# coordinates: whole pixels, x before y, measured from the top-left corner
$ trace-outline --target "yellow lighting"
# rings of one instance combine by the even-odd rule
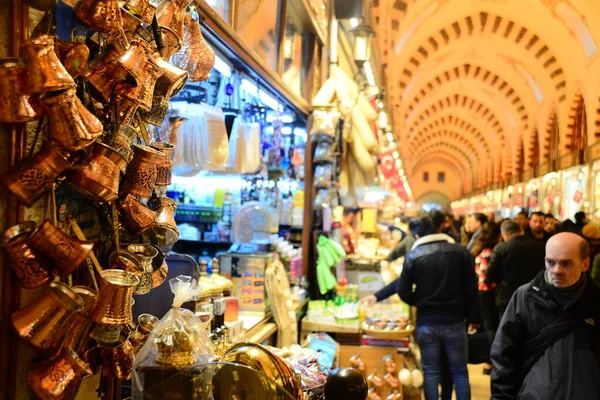
[[[352,28],[357,27],[359,24],[359,20],[356,18],[351,18],[350,21],[349,21]]]

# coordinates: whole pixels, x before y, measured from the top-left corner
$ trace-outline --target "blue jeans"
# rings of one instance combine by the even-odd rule
[[[457,400],[470,400],[471,397],[467,366],[468,357],[467,352],[467,336],[464,322],[447,325],[418,325],[416,329],[416,336],[419,344],[424,377],[424,394],[426,400],[438,400],[439,396],[438,387],[440,380],[440,358],[442,351],[445,353],[455,389]]]

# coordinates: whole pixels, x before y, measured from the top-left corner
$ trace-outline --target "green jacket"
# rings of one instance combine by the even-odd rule
[[[389,262],[391,262],[399,258],[404,256],[411,250],[414,243],[416,239],[409,233],[405,238],[398,243],[395,248],[391,251],[386,260]]]

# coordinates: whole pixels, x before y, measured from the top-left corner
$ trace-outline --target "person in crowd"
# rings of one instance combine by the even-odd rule
[[[353,208],[346,208],[343,212],[342,227],[343,239],[343,243],[345,252],[349,255],[354,254],[355,250],[355,245],[359,235],[357,230],[355,221],[357,213],[359,212],[359,209]]]
[[[599,344],[600,330],[600,286],[588,278],[586,272],[590,264],[588,244],[584,239],[574,233],[559,233],[548,240],[546,246],[545,269],[539,272],[531,282],[520,287],[511,298],[501,322],[491,350],[491,356],[494,366],[491,378],[491,400],[528,399],[534,400],[561,399],[577,400],[582,399],[600,399],[600,348]]]
[[[600,256],[597,255],[600,253],[600,228],[597,224],[593,223],[588,223],[583,227],[581,235],[588,243],[589,249],[590,267],[588,271],[588,276],[598,282],[600,270]]]
[[[501,225],[501,232],[504,242],[495,247],[492,253],[486,270],[484,283],[491,284],[496,284],[496,304],[499,316],[501,317],[511,297],[518,287],[528,282],[536,276],[538,272],[544,268],[544,244],[526,237],[517,222],[506,220]]]
[[[580,211],[576,213],[575,213],[574,217],[575,221],[574,230],[573,232],[580,235],[583,228],[589,221],[585,212],[581,211]]]
[[[529,221],[529,226],[526,232],[527,236],[533,239],[544,243],[544,245],[551,236],[544,230],[545,213],[538,211],[535,212],[533,212]]]
[[[468,244],[467,245],[467,249],[470,251],[474,245],[477,239],[481,233],[481,228],[488,220],[486,216],[481,213],[476,213],[471,216],[472,220],[471,221],[471,229],[473,233]]]
[[[576,229],[575,224],[571,219],[567,219],[558,224],[558,232],[569,232],[576,233]]]
[[[495,212],[491,211],[493,212],[488,212],[486,216],[488,220],[488,222],[495,222]]]
[[[552,214],[547,214],[545,215],[544,224],[544,230],[550,237],[558,232],[558,228],[559,222]]]
[[[529,227],[529,216],[528,212],[523,210],[518,213],[515,219],[515,221],[520,227],[523,232],[527,232],[527,231]]]
[[[404,302],[417,308],[416,333],[421,353],[421,359],[424,375],[424,392],[426,400],[438,400],[438,386],[440,382],[440,361],[442,350],[447,358],[455,388],[457,400],[470,399],[470,385],[468,380],[467,359],[467,337],[465,329],[465,321],[477,306],[477,280],[474,269],[474,259],[464,247],[453,243],[453,239],[446,234],[434,232],[433,224],[430,218],[422,217],[419,222],[416,241],[411,252],[406,255],[402,273],[395,283],[397,293]],[[393,289],[389,286],[361,300],[362,303],[372,303],[390,296]]]
[[[411,249],[415,241],[414,234],[418,227],[418,219],[414,219],[408,222],[409,231],[405,237],[393,249],[388,256],[386,260],[390,262],[394,261],[401,257],[404,257]]]
[[[498,312],[495,303],[495,284],[491,284],[485,283],[485,275],[491,256],[493,250],[501,239],[500,232],[500,225],[492,222],[488,222],[482,226],[482,232],[477,241],[474,247],[480,250],[475,259],[475,268],[478,278],[478,288],[481,319],[483,323],[483,327],[488,335],[490,346],[493,341],[494,336],[499,323]],[[491,361],[484,365],[484,374],[490,375],[492,368]]]
[[[445,214],[444,217],[444,224],[442,225],[441,232],[446,234],[453,238],[456,242],[460,240],[460,234],[456,228],[454,218],[452,214]]]
[[[470,241],[472,236],[473,236],[474,231],[473,233],[472,221],[473,219],[471,215],[461,218],[463,219],[463,223],[460,228],[460,244],[466,247]]]

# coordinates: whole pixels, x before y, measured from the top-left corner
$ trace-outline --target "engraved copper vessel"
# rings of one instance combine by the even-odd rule
[[[77,20],[83,26],[102,33],[107,33],[122,28],[123,24],[118,0],[80,0],[74,8],[74,13]]]
[[[74,78],[81,76],[85,69],[86,69],[90,54],[89,48],[84,43],[75,43],[58,40],[56,44],[58,54],[61,62],[69,74]]]
[[[111,62],[122,68],[129,73],[129,75],[133,77],[138,84],[137,86],[142,83],[145,78],[145,70],[147,67],[149,57],[152,52],[149,43],[144,40],[138,38],[134,38],[125,52]]]
[[[139,284],[136,289],[135,294],[148,294],[152,288],[153,260],[158,254],[157,250],[152,246],[144,244],[131,244],[127,247],[127,251],[135,256],[139,262],[138,265],[139,266],[136,275],[140,280]]]
[[[155,95],[153,99],[153,102],[151,110],[146,112],[142,112],[142,119],[149,124],[159,127],[161,127],[167,114],[169,110],[169,99],[165,97],[158,97]],[[156,89],[155,92],[156,95]]]
[[[139,331],[143,334],[147,336],[151,333],[155,325],[159,322],[158,318],[150,314],[141,314],[138,318]]]
[[[146,336],[142,333],[138,331],[134,331],[130,333],[129,337],[129,341],[132,346],[132,348],[134,355],[135,356],[143,346],[147,340],[147,336]]]
[[[129,194],[122,200],[117,203],[117,207],[121,215],[121,221],[127,230],[132,234],[137,236],[149,228],[156,218],[156,213],[135,199],[135,197]]]
[[[134,145],[134,158],[127,167],[127,171],[121,185],[121,193],[128,193],[141,198],[149,198],[155,188],[157,173],[157,164],[163,159],[164,154],[147,146],[138,145]]]
[[[161,285],[166,280],[168,272],[168,265],[166,262],[166,256],[158,246],[151,245],[157,250],[158,254],[153,260],[152,288],[155,288]]]
[[[44,194],[51,189],[53,182],[72,166],[68,161],[54,146],[49,143],[45,143],[40,151],[23,161],[21,166],[15,166],[7,173],[1,176],[0,180],[25,206],[30,207]]]
[[[165,48],[163,51],[163,57],[167,58],[171,56],[181,49],[184,31],[184,16],[187,8],[192,0],[163,0],[159,4],[155,13],[159,26],[164,29],[162,31]]]
[[[110,147],[98,142],[95,142],[91,154],[76,168],[68,174],[68,178],[78,191],[91,200],[102,202],[110,202],[114,200],[118,197],[119,184],[121,169],[125,169],[127,164],[124,158],[115,150]]]
[[[71,349],[78,354],[83,354],[88,350],[91,331],[93,326],[93,322],[89,318],[91,310],[95,302],[97,293],[93,289],[82,286],[73,286],[71,289],[83,299],[84,305],[82,310],[72,315],[68,322],[64,324],[62,329],[63,333],[59,336],[65,336],[63,346]]]
[[[196,82],[203,81],[210,77],[210,72],[214,66],[215,60],[214,52],[205,40],[202,34],[199,24],[190,16],[186,15],[184,19],[185,29],[184,43],[183,48],[186,50],[175,54],[172,60],[174,65],[189,72],[189,80]]]
[[[88,66],[83,75],[91,85],[91,93],[97,100],[106,102],[110,99],[117,84],[125,82],[130,86],[134,86],[138,84],[136,77],[132,76],[115,61],[126,51],[114,45],[108,45],[104,53],[93,60]]]
[[[26,67],[23,59],[15,58],[0,58],[0,93],[4,93],[0,98],[0,123],[21,123],[31,121],[40,118],[30,103],[30,97],[27,92],[25,79]]]
[[[102,133],[103,127],[101,122],[89,111],[84,106],[76,95],[76,91],[74,88],[63,92],[55,96],[42,99],[43,105],[47,112],[49,119],[49,140],[64,150],[70,152],[80,150],[86,147],[95,141]]]
[[[65,278],[70,274],[86,259],[93,248],[93,242],[82,241],[69,235],[46,219],[40,226],[38,230],[33,233],[29,241],[30,247],[47,262],[55,267],[60,277]]]
[[[130,101],[119,95],[115,95],[114,101],[116,102],[118,115],[117,118],[117,122],[121,124],[128,125],[132,124],[135,114],[139,107],[134,103]],[[133,153],[130,154],[133,156]]]
[[[56,358],[46,361],[41,361],[33,364],[28,370],[26,378],[30,388],[39,399],[43,400],[66,399],[64,400],[75,399],[84,378],[92,374],[88,364],[83,361],[72,349],[65,347]]]
[[[118,342],[111,346],[112,345],[100,344],[100,354],[102,361],[103,372],[107,377],[111,377],[119,379],[131,379],[133,369],[134,353],[133,348],[126,334],[122,332]]]
[[[82,298],[66,285],[60,282],[52,282],[49,288],[44,295],[22,309],[15,311],[12,315],[12,323],[19,336],[30,345],[45,354],[56,354],[62,345],[64,338],[59,337],[62,333],[61,329],[74,313],[82,310],[84,305]]]
[[[116,93],[135,104],[141,109],[147,111],[151,110],[153,102],[153,95],[156,82],[163,72],[157,65],[155,60],[151,58],[146,58],[144,66],[140,72],[140,80],[138,85],[134,87],[125,83],[119,83],[115,88]]]
[[[97,325],[91,334],[91,336],[97,343],[102,344],[107,344],[109,345],[118,342],[121,332],[122,328],[121,326],[107,325]]]
[[[170,99],[179,93],[187,81],[188,77],[188,72],[175,66],[164,59],[157,52],[152,56],[163,73],[157,80],[154,92],[154,96],[159,98],[164,97]]]
[[[166,197],[160,198],[153,198],[148,201],[148,206],[158,214],[153,224],[142,235],[145,240],[153,244],[160,246],[166,246],[171,245],[177,241],[179,237],[179,232],[174,217],[176,211],[177,205],[175,201]]]
[[[27,61],[27,86],[29,94],[37,94],[67,89],[75,86],[75,82],[61,63],[55,52],[54,45],[54,38],[46,35],[36,37],[24,42],[22,46]]]
[[[135,14],[133,10],[129,10],[122,6],[121,11],[123,23],[123,29],[128,39],[132,40],[142,25],[143,21]]]
[[[117,252],[113,252],[110,257],[111,268],[117,269],[121,269],[135,274],[140,268],[140,262],[136,256],[126,250],[120,250]]]
[[[6,249],[8,261],[15,274],[24,288],[29,289],[37,288],[45,285],[53,280],[55,274],[54,270],[50,270],[45,267],[42,260],[37,255],[29,245],[28,241],[31,235],[36,230],[37,224],[33,221],[25,221],[6,230],[0,238],[0,245]]]
[[[122,7],[131,14],[135,15],[147,24],[151,24],[156,11],[156,7],[147,0],[128,0]]]
[[[172,169],[173,167],[171,159],[171,154],[175,148],[172,144],[163,142],[153,142],[150,146],[154,149],[163,153],[164,155],[163,159],[158,162],[157,167],[157,173],[156,186],[167,186],[171,184],[172,178]]]
[[[122,326],[129,324],[132,320],[132,308],[133,300],[132,296],[139,283],[139,278],[130,272],[114,269],[101,271],[102,282],[96,302],[91,314],[91,319],[98,324]]]

